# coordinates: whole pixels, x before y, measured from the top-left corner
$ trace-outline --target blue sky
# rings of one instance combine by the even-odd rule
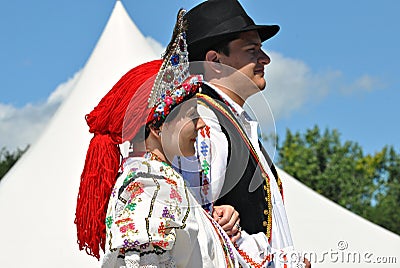
[[[396,0],[359,0],[347,1],[343,0],[329,1],[307,0],[303,1],[241,0],[242,5],[258,24],[278,24],[282,27],[278,35],[265,43],[263,47],[273,60],[265,76],[269,82],[265,96],[270,102],[275,117],[278,136],[283,137],[286,128],[303,131],[317,124],[322,128],[338,129],[342,136],[342,140],[350,140],[358,142],[368,154],[377,151],[387,144],[392,145],[399,151],[400,147],[400,126],[399,122],[400,78],[398,64],[400,60],[400,37],[398,33],[400,2]],[[60,84],[64,84],[76,74],[84,65],[95,45],[112,11],[114,1],[77,0],[63,1],[7,1],[1,0],[0,23],[1,40],[0,45],[0,147],[14,148],[17,141],[8,139],[28,129],[34,133],[19,137],[29,143],[39,134],[43,126],[29,124],[36,120],[46,121],[52,113],[40,109]],[[153,0],[142,1],[124,0],[123,4],[135,23],[144,35],[157,41],[164,47],[169,40],[177,10],[181,7],[189,9],[201,1]],[[27,118],[26,113],[35,114],[36,118]]]

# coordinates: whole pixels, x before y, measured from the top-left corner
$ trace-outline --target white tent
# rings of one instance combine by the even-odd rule
[[[74,220],[75,207],[80,177],[88,144],[91,137],[83,116],[89,112],[124,73],[137,64],[156,58],[151,48],[127,14],[120,1],[117,1],[108,23],[71,94],[63,103],[39,139],[3,179],[0,185],[0,267],[8,268],[21,267],[99,267],[97,260],[78,250]],[[296,247],[304,250],[316,267],[399,267],[400,259],[400,237],[357,216],[322,197],[281,170],[289,219]],[[397,264],[377,265],[377,257],[381,257],[380,261],[395,261],[392,257],[396,257]],[[352,257],[357,262],[360,253],[360,263],[354,265]]]
[[[283,171],[279,169],[284,187],[285,204],[294,241],[295,247],[302,250],[304,255],[317,267],[390,267],[394,268],[400,267],[400,236],[366,220],[359,216],[347,210],[310,189]]]
[[[136,65],[157,58],[151,47],[132,21],[120,1],[116,1],[115,7],[103,32],[93,52],[83,69],[79,79],[70,95],[64,102],[38,140],[26,153],[2,180],[0,186],[0,210],[1,214],[0,227],[0,267],[4,268],[25,267],[86,267],[99,267],[98,261],[94,258],[89,256],[83,251],[79,251],[76,239],[76,229],[74,224],[76,199],[79,187],[80,176],[83,166],[87,148],[91,137],[84,119],[84,115],[91,111],[123,74]]]

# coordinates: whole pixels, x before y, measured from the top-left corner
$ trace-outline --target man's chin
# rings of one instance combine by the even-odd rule
[[[266,82],[264,78],[262,82],[261,80],[257,85],[260,91],[263,91],[266,87]]]

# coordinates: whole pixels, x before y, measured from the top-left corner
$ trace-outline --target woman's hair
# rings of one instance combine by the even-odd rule
[[[171,106],[171,110],[169,114],[165,119],[166,120],[158,121],[155,124],[150,122],[140,128],[138,132],[135,136],[130,142],[132,144],[136,143],[143,142],[147,139],[150,133],[150,128],[152,128],[156,130],[159,130],[161,126],[165,123],[168,123],[175,119],[179,112],[180,112],[181,106],[179,104],[172,107]]]

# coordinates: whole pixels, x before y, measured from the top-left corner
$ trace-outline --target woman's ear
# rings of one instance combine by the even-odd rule
[[[150,128],[150,132],[153,136],[157,138],[161,138],[162,129],[161,127],[156,129],[157,128],[151,127]]]
[[[217,73],[221,73],[220,54],[217,52],[213,50],[210,50],[206,53],[205,58],[205,66],[211,70]]]

